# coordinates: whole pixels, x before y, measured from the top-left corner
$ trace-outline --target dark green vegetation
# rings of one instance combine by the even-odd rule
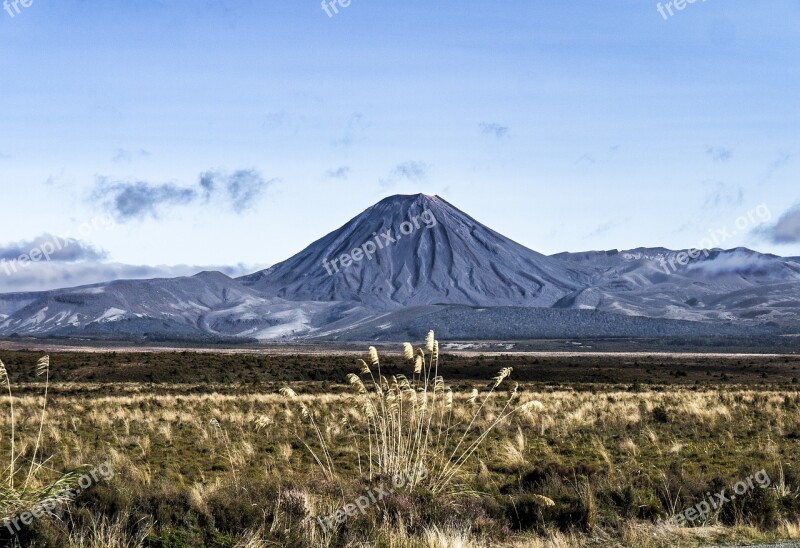
[[[587,354],[563,356],[527,354],[451,355],[444,353],[440,368],[441,374],[450,382],[481,382],[493,377],[501,367],[514,367],[514,380],[525,383],[588,384],[675,384],[704,386],[738,384],[770,386],[789,384],[800,377],[800,355],[767,356],[741,355],[707,357],[702,355],[629,354],[621,355]],[[50,352],[51,359],[58,364],[51,377],[54,382],[97,383],[133,382],[137,383],[205,385],[217,389],[229,389],[234,385],[267,385],[306,381],[325,383],[314,387],[324,392],[336,384],[342,385],[346,374],[353,371],[355,361],[363,353],[352,352],[333,354],[271,354],[248,351],[223,353],[195,351],[135,352],[111,351],[77,352]],[[25,350],[1,351],[13,383],[35,382],[35,365],[42,352]],[[405,371],[406,366],[399,355],[383,356],[382,362],[388,374]]]

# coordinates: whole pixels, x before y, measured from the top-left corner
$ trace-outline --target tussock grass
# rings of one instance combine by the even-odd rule
[[[427,337],[424,350],[404,342],[404,357],[408,364],[408,376],[402,373],[386,376],[382,373],[379,355],[375,347],[369,347],[369,363],[360,359],[360,376],[353,373],[347,375],[348,384],[356,391],[353,399],[334,416],[344,434],[338,439],[356,450],[359,473],[371,479],[378,477],[393,477],[411,473],[410,490],[422,484],[434,494],[448,490],[464,466],[498,426],[517,412],[535,408],[540,403],[531,401],[515,407],[519,387],[516,383],[507,395],[501,395],[498,402],[498,390],[513,372],[511,367],[501,369],[482,395],[476,388],[458,399],[439,372],[439,345],[432,330]],[[329,424],[320,424],[313,407],[300,401],[300,420],[308,422],[316,436],[317,446],[316,450],[301,440],[328,479],[338,477],[333,459],[330,438],[322,433],[334,430]],[[280,390],[286,398],[296,401],[298,394],[288,386]]]
[[[17,429],[18,421],[10,379],[5,364],[0,360],[0,383],[7,392],[8,414],[10,426],[8,463],[3,470],[0,480],[0,519],[11,520],[45,501],[52,501],[63,504],[69,501],[69,490],[74,489],[80,476],[80,471],[76,470],[65,473],[48,474],[47,460],[38,459],[41,447],[46,415],[50,370],[49,356],[44,356],[37,362],[37,376],[44,376],[44,393],[35,440],[31,446],[29,438],[23,438]],[[45,478],[46,474],[50,476],[49,480]]]
[[[449,358],[437,356],[423,344],[424,365],[417,369],[417,348],[364,356],[370,375],[354,356],[347,361],[366,391],[346,380],[347,366],[332,360],[340,381],[296,382],[286,385],[295,396],[277,393],[283,383],[227,385],[61,383],[35,376],[35,360],[30,365],[35,383],[14,384],[14,398],[0,397],[0,451],[8,463],[14,425],[15,489],[23,489],[35,453],[38,462],[27,488],[42,491],[63,471],[109,460],[116,474],[113,480],[94,485],[50,520],[38,520],[19,535],[21,546],[444,546],[689,546],[800,537],[800,391],[781,385],[662,385],[522,383],[514,390],[517,368],[491,392],[503,365],[501,359],[477,370],[481,377],[449,369]],[[658,527],[655,522],[702,500],[708,491],[739,480],[765,467],[774,486],[715,514],[703,528]],[[410,489],[397,492],[328,534],[322,534],[314,517],[331,513],[386,479],[387,472],[425,461],[435,473]],[[449,481],[446,473],[483,434],[487,433]],[[42,394],[47,385],[48,395],[44,422]],[[427,410],[421,412],[427,377]],[[413,385],[417,408],[410,400]]]

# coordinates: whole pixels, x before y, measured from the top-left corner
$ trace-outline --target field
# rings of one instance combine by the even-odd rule
[[[800,356],[592,354],[442,354],[427,390],[423,382],[431,356],[422,343],[426,360],[422,375],[414,375],[416,352],[407,360],[401,346],[381,351],[378,366],[367,353],[336,350],[314,352],[67,350],[50,353],[49,383],[35,373],[42,350],[0,350],[14,396],[17,487],[36,461],[29,487],[33,498],[67,471],[84,472],[105,462],[114,473],[91,484],[75,498],[12,534],[3,528],[3,543],[21,546],[175,547],[188,546],[690,546],[800,537]],[[12,425],[7,394],[0,402],[0,450],[5,463],[10,462]],[[716,505],[702,517],[682,525],[658,523],[710,499]],[[428,441],[402,435],[422,417],[432,425]],[[378,428],[391,411],[380,409],[380,401],[395,410],[397,433]],[[724,490],[730,496],[740,481],[746,485],[741,495],[717,504],[714,495]],[[47,406],[40,444],[34,454],[46,386]],[[387,383],[377,382],[384,396],[374,396],[372,381],[379,367]],[[455,467],[465,447],[475,448]],[[506,379],[497,374],[509,366],[514,369]],[[21,502],[6,513],[26,511]]]

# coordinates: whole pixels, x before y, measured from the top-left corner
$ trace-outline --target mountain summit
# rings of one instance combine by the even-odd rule
[[[476,306],[506,306],[549,307],[579,287],[578,276],[561,262],[533,251],[497,233],[439,197],[417,194],[391,196],[362,212],[340,228],[315,242],[293,257],[266,270],[239,279],[243,284],[268,296],[294,301],[358,301],[380,311],[416,305],[453,304]]]
[[[389,196],[289,259],[266,270],[234,280],[220,273],[202,273],[192,277],[149,280],[123,280],[72,289],[0,295],[0,336],[108,338],[129,340],[286,339],[311,338],[346,340],[403,339],[423,337],[432,327],[445,338],[458,340],[603,337],[788,336],[774,340],[794,342],[800,325],[800,261],[796,258],[783,258],[742,249],[709,251],[691,262],[681,259],[690,253],[659,248],[583,252],[544,256],[497,233],[439,197],[420,194]]]

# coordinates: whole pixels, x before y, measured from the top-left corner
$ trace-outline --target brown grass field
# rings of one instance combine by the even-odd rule
[[[692,546],[800,538],[800,357],[792,355],[611,354],[459,353],[438,356],[421,345],[426,360],[420,371],[415,347],[409,361],[400,346],[380,355],[377,365],[367,352],[190,351],[61,349],[49,353],[51,366],[46,378],[35,373],[44,349],[0,349],[14,398],[14,482],[11,486],[12,426],[8,392],[0,400],[0,451],[5,467],[1,496],[7,518],[15,518],[48,495],[45,489],[68,472],[79,474],[108,461],[114,477],[100,479],[12,535],[6,527],[0,533],[1,542],[18,546],[173,547],[282,546]],[[771,480],[767,487],[757,486],[684,526],[658,523],[763,470]],[[425,468],[425,472],[365,504],[364,495],[392,485],[399,473]],[[319,520],[342,509],[342,520],[323,530]]]

